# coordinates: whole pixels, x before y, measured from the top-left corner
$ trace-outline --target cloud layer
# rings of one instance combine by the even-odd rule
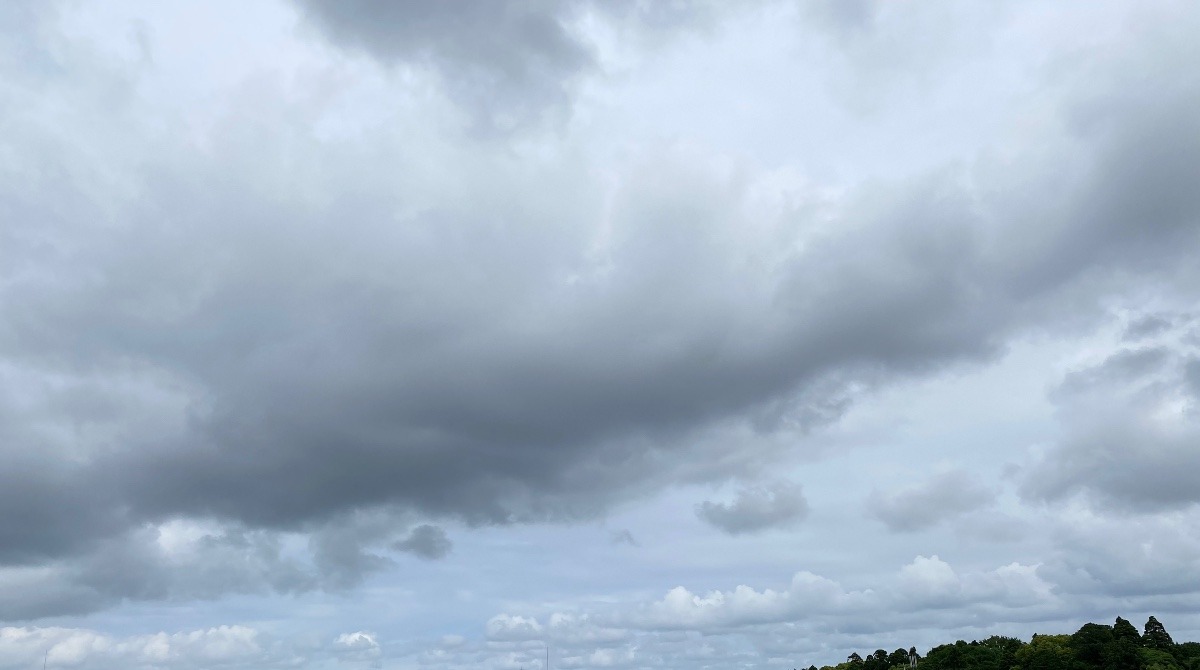
[[[634,666],[666,656],[719,667],[822,650],[787,638],[803,634],[846,646],[903,626],[901,612],[917,612],[923,631],[963,620],[1009,626],[1089,616],[1116,601],[1194,614],[1183,602],[1195,582],[1200,376],[1196,250],[1200,248],[1200,52],[1200,13],[1184,3],[1103,4],[1085,16],[1069,5],[1025,3],[990,9],[946,5],[598,2],[281,2],[174,7],[131,1],[110,6],[17,2],[0,9],[0,577],[0,620],[15,663],[36,664],[38,652],[85,667],[201,665],[228,651],[231,665],[394,661],[520,667],[539,638],[561,643],[564,667]],[[389,602],[414,639],[339,600]],[[274,635],[292,615],[319,632]],[[143,622],[178,615],[173,634]]]
[[[1032,146],[1013,149],[1007,166],[948,167],[827,197],[747,164],[684,147],[656,146],[614,162],[568,139],[522,155],[402,128],[433,122],[415,106],[362,129],[370,138],[323,137],[310,129],[337,118],[303,87],[231,93],[224,110],[203,117],[169,106],[152,134],[134,130],[153,109],[127,89],[137,78],[113,65],[85,65],[95,47],[47,39],[62,72],[59,92],[73,107],[29,107],[33,83],[9,88],[10,160],[5,165],[4,312],[0,343],[6,454],[0,522],[4,562],[16,566],[95,555],[104,544],[173,519],[209,520],[273,532],[307,532],[363,512],[488,524],[592,517],[617,499],[694,475],[714,482],[749,472],[771,459],[727,460],[738,445],[713,446],[698,437],[722,425],[748,425],[759,431],[805,430],[837,419],[861,391],[961,361],[994,358],[1014,334],[1083,313],[1118,288],[1097,278],[1120,275],[1123,285],[1140,286],[1188,271],[1200,207],[1190,187],[1200,162],[1193,76],[1175,70],[1151,103],[1129,93],[1128,86],[1185,45],[1165,41],[1162,54],[1071,89],[1048,115],[1058,129]],[[352,33],[380,56],[403,61],[427,52],[457,68],[488,67],[526,78],[541,60],[573,70],[578,50],[561,32],[561,20],[532,6],[484,4],[461,15],[399,5],[387,12],[417,12],[419,19],[371,16],[361,7],[325,4],[308,8],[336,37]],[[742,501],[701,507],[703,517],[732,532],[799,515],[802,505],[775,497],[776,510]],[[875,512],[895,529],[927,526],[932,500],[913,495],[878,502]],[[443,52],[468,42],[446,35],[427,45],[371,32],[426,26],[489,33],[475,53]],[[1189,437],[1153,431],[1162,446],[1151,470],[1165,474]],[[508,49],[504,31],[527,29],[542,37],[497,60],[487,50]],[[978,491],[938,487],[958,507],[982,500]],[[710,458],[730,464],[693,475],[689,463]],[[1071,487],[1065,474],[1033,492]],[[1161,481],[1145,490],[1186,497]],[[315,561],[340,566],[324,552],[318,535]],[[1074,150],[1047,156],[1045,144]]]

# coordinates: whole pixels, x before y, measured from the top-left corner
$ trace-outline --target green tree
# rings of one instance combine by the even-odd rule
[[[1140,644],[1141,640],[1141,636],[1134,625],[1127,620],[1118,616],[1113,627],[1113,634],[1116,639],[1130,639]]]
[[[1186,670],[1200,670],[1200,642],[1184,642],[1176,644],[1175,651],[1175,656],[1180,666]]]
[[[921,663],[920,670],[1010,670],[1016,663],[1015,652],[1024,645],[1020,640],[997,636],[993,636],[982,641],[967,642],[960,640],[951,645],[941,645],[932,649]]]
[[[1020,670],[1071,670],[1074,659],[1070,646],[1071,636],[1067,635],[1034,635],[1030,643],[1018,650],[1015,655],[1017,663],[1014,667]]]
[[[1080,665],[1085,668],[1104,668],[1106,652],[1114,640],[1112,628],[1108,626],[1094,623],[1086,623],[1070,637],[1070,648],[1076,664]]]
[[[1173,653],[1175,645],[1171,637],[1167,632],[1165,628],[1154,616],[1150,616],[1145,625],[1142,640],[1143,647],[1150,649]]]
[[[1118,616],[1112,630],[1112,640],[1106,648],[1104,655],[1104,667],[1108,670],[1143,670],[1143,661],[1140,653],[1141,637],[1134,626],[1128,621]]]
[[[1143,635],[1126,619],[1117,616],[1112,626],[1088,622],[1072,635],[1034,635],[1028,644],[1017,638],[994,635],[985,639],[968,642],[962,640],[933,647],[920,661],[919,670],[1200,670],[1200,642],[1175,643],[1162,624],[1153,616],[1147,620]],[[908,670],[910,655],[917,656],[915,647],[905,651],[902,647],[890,653],[880,648],[863,657],[854,652],[836,666],[824,666],[819,670]],[[806,670],[817,670],[815,665]]]
[[[863,670],[889,670],[888,660],[886,651],[882,649],[878,649],[865,657],[863,665]]]
[[[919,666],[922,670],[963,670],[967,664],[964,658],[967,642],[960,640],[953,644],[945,644],[934,647],[925,655]]]
[[[1181,670],[1174,657],[1170,652],[1158,649],[1144,647],[1139,650],[1143,665],[1144,670]]]
[[[995,635],[983,640],[978,644],[990,651],[989,657],[993,666],[998,670],[1009,670],[1016,665],[1016,653],[1025,646],[1024,642],[1016,638]]]

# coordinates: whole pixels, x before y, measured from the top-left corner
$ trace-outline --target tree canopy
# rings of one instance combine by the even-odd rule
[[[1113,625],[1086,623],[1074,634],[1034,635],[1030,641],[996,635],[980,640],[954,642],[935,646],[919,658],[917,670],[1200,670],[1200,642],[1175,643],[1161,622],[1152,615],[1147,621],[1142,634],[1126,619],[1117,617]],[[824,666],[819,670],[909,670],[909,651],[899,647],[889,654],[883,647],[864,654],[852,653],[846,661],[833,666]],[[807,670],[817,670],[814,664]]]

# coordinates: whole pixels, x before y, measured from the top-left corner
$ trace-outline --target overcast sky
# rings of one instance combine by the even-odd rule
[[[0,668],[122,669],[409,668],[508,670],[552,668],[789,668],[838,662],[851,653],[990,636],[1072,631],[1083,622],[1158,616],[1177,640],[1200,639],[1200,60],[1200,5],[1190,2],[1002,2],[534,0],[221,0],[210,2],[8,0],[0,4]]]

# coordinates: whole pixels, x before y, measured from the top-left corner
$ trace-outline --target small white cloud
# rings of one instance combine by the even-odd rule
[[[936,555],[929,557],[919,556],[911,563],[903,567],[899,573],[899,590],[906,600],[920,606],[940,604],[951,604],[960,598],[962,586],[959,578],[949,564],[942,560]]]
[[[249,627],[233,625],[172,633],[163,632],[125,637],[116,637],[90,630],[52,627],[40,628],[0,627],[0,669],[39,667],[44,660],[48,666],[109,667],[153,667],[205,668],[219,665],[234,667],[260,667],[304,660],[285,644],[277,643],[265,644],[259,631]]]
[[[382,649],[374,633],[363,631],[340,634],[333,642],[335,656],[344,661],[352,661],[374,663],[378,661],[382,655]]]

